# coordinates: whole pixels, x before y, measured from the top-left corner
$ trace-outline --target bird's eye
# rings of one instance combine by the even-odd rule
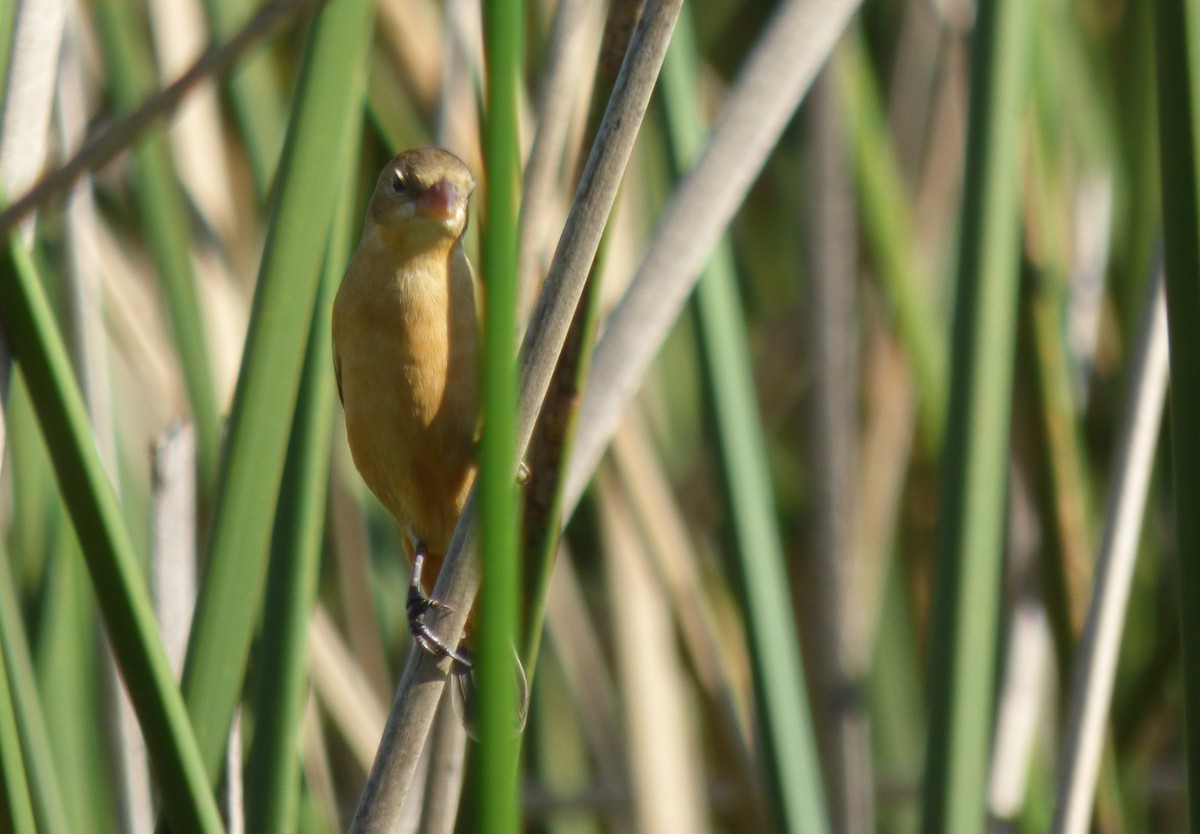
[[[394,172],[390,182],[390,187],[394,194],[399,195],[403,194],[406,188],[407,184],[406,178],[398,171]]]

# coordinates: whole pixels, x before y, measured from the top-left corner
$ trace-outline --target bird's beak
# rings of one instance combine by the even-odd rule
[[[459,200],[458,189],[446,179],[440,179],[421,194],[415,202],[415,213],[419,216],[441,221],[448,221],[453,219],[457,216],[459,209]]]

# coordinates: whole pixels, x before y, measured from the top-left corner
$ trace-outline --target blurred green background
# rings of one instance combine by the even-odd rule
[[[522,653],[538,659],[516,790],[524,831],[1165,832],[1187,830],[1190,797],[1183,715],[1200,644],[1199,493],[1200,261],[1197,251],[1195,2],[895,0],[837,1],[696,0],[684,6],[609,220],[574,340],[584,359],[663,230],[659,223],[684,178],[704,170],[741,205],[723,237],[689,240],[706,257],[699,283],[656,358],[559,544],[550,496],[561,486],[573,431],[539,426],[530,455],[539,492],[526,494]],[[640,6],[623,0],[525,0],[522,32],[488,26],[471,0],[280,0],[259,8],[240,0],[1,0],[0,176],[12,201],[84,150],[74,174],[2,217],[10,239],[0,279],[6,381],[0,478],[0,831],[151,831],[163,811],[172,831],[337,831],[350,824],[410,643],[403,606],[408,578],[395,525],[353,470],[331,373],[328,312],[379,168],[400,149],[434,143],[461,155],[479,179],[466,248],[478,268],[490,235],[518,246],[516,269],[480,281],[514,290],[517,321],[525,322],[550,264]],[[794,8],[825,20],[851,18],[834,47],[797,38],[793,60],[819,69],[781,133],[764,123],[770,155],[702,156],[749,59]],[[425,830],[510,830],[486,816],[485,779],[469,770],[455,824],[457,783],[436,772],[411,792],[427,804]],[[514,131],[526,175],[516,219],[488,224],[488,130]],[[519,39],[514,112],[487,117],[485,55],[503,37]],[[569,425],[588,380],[564,363],[554,413]],[[1161,303],[1164,250],[1172,352],[1171,413],[1164,412]],[[203,67],[177,105],[160,92],[199,60]],[[430,821],[439,790],[450,818]]]

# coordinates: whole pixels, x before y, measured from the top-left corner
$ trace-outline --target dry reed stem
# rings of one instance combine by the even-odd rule
[[[547,232],[556,196],[556,188],[579,84],[585,70],[595,67],[599,41],[588,25],[593,22],[588,12],[593,5],[584,0],[560,0],[556,8],[547,48],[537,112],[537,127],[525,170],[519,222],[518,310],[522,320],[534,302],[543,265],[543,250],[547,244]]]
[[[779,137],[857,6],[860,0],[789,0],[778,7],[739,73],[706,149],[689,174],[681,181],[663,215],[633,282],[612,315],[596,350],[582,404],[574,454],[565,492],[565,507],[573,508],[611,439],[646,370],[678,316],[714,246],[736,212]]]
[[[668,831],[689,834],[709,830],[702,770],[703,751],[697,750],[689,728],[696,723],[675,643],[674,627],[659,579],[654,574],[635,520],[612,468],[606,468],[599,476],[601,527],[609,599],[618,611],[612,624],[617,681],[621,691],[635,830],[643,832]]]
[[[1129,382],[1109,481],[1104,530],[1096,562],[1095,585],[1073,672],[1064,738],[1058,759],[1057,802],[1052,828],[1053,834],[1083,834],[1089,828],[1123,628],[1147,494],[1165,402],[1168,374],[1167,325],[1163,271],[1159,268],[1150,284],[1149,296],[1128,378]]]

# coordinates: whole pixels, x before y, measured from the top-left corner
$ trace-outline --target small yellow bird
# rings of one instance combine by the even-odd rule
[[[399,153],[382,170],[369,204],[362,237],[346,271],[333,306],[332,325],[335,369],[352,457],[365,482],[399,524],[413,571],[407,611],[414,640],[433,655],[448,655],[469,667],[467,656],[446,645],[423,624],[421,615],[440,604],[426,596],[421,583],[423,567],[437,577],[474,476],[474,450],[479,422],[477,406],[479,330],[474,273],[462,246],[474,182],[468,167],[453,154],[437,148],[420,148]]]

